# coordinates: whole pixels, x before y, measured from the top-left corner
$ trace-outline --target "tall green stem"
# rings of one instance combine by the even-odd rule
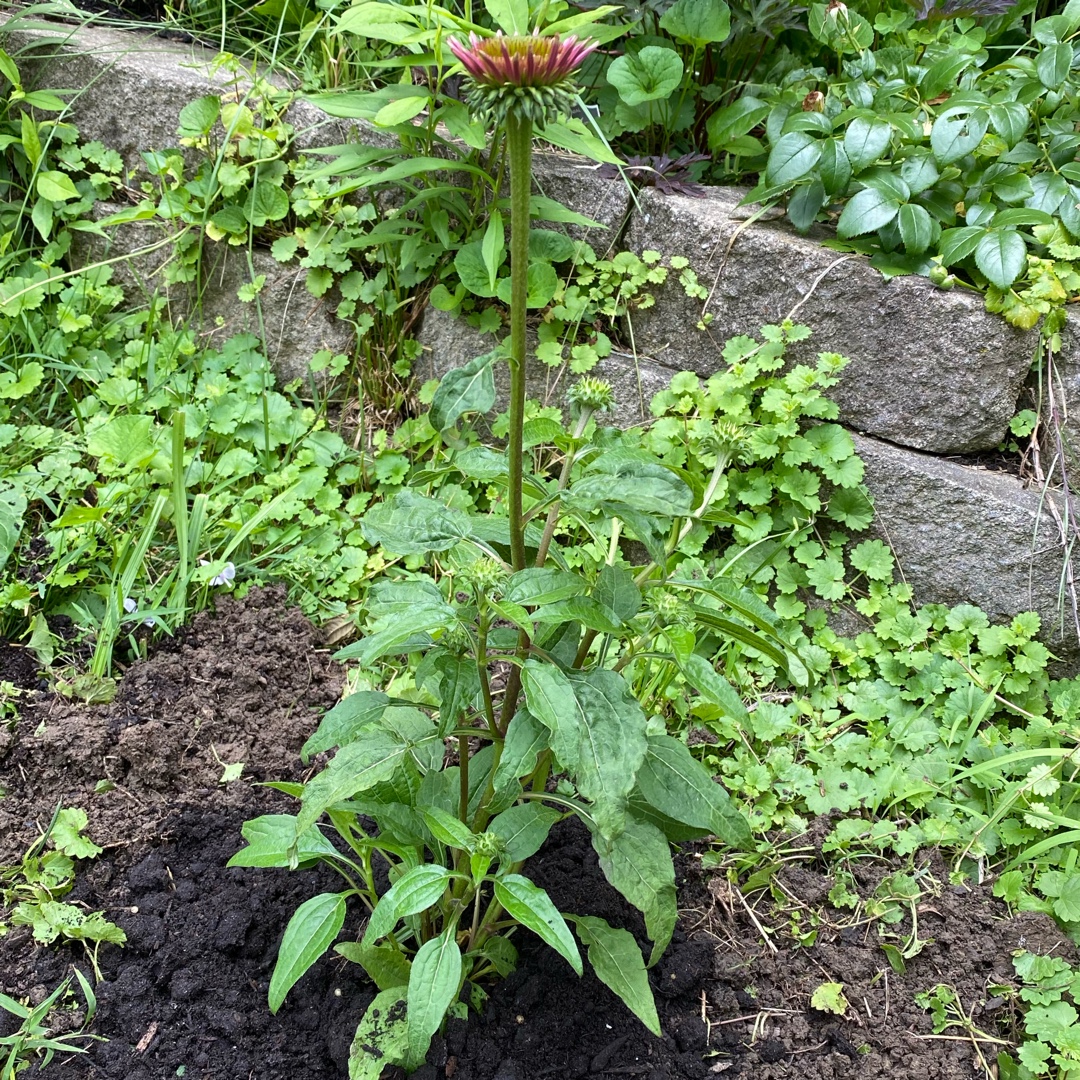
[[[507,141],[511,183],[510,218],[511,300],[511,343],[509,360],[511,376],[508,446],[509,484],[509,518],[512,565],[516,572],[526,567],[522,497],[523,479],[523,437],[526,371],[526,320],[528,289],[527,276],[528,267],[529,207],[531,187],[532,123],[511,111],[506,119]]]

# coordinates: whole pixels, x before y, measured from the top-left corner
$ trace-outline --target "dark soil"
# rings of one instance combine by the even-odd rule
[[[57,1057],[44,1075],[57,1080],[330,1080],[346,1077],[351,1033],[374,992],[359,969],[335,956],[324,958],[295,986],[277,1017],[269,1015],[265,996],[280,937],[295,906],[337,880],[315,872],[225,869],[246,818],[286,808],[286,798],[251,781],[303,777],[297,751],[321,714],[340,694],[342,678],[301,615],[284,610],[280,593],[264,589],[198,618],[180,638],[128,672],[112,705],[88,707],[40,695],[0,754],[0,863],[11,863],[30,845],[58,802],[86,808],[90,834],[106,851],[81,867],[71,900],[105,912],[128,933],[127,947],[103,946],[95,1032],[108,1037],[83,1056]],[[928,892],[919,906],[919,936],[931,940],[900,976],[888,968],[876,927],[827,908],[828,882],[809,855],[776,876],[792,899],[785,912],[762,904],[755,917],[724,876],[706,873],[693,853],[679,858],[683,919],[672,947],[652,973],[665,1036],[655,1039],[590,975],[578,980],[563,961],[525,933],[519,934],[520,967],[492,993],[483,1014],[451,1025],[417,1076],[422,1080],[525,1080],[595,1076],[688,1080],[710,1077],[803,1078],[891,1077],[948,1080],[982,1076],[971,1041],[933,1038],[927,1014],[914,1003],[914,994],[944,982],[952,986],[981,1029],[993,1035],[1008,1010],[988,1007],[987,984],[1008,981],[1012,949],[1022,946],[1071,958],[1076,952],[1047,918],[1029,913],[1011,919],[987,891],[932,885],[945,874],[928,862]],[[597,914],[640,935],[641,921],[604,882],[582,828],[567,824],[530,863],[529,872],[565,911]],[[0,938],[0,991],[38,1002],[76,965],[90,973],[84,954],[74,947],[37,948],[25,927]],[[815,947],[795,948],[781,931],[800,904],[826,912]],[[842,982],[851,1008],[842,1018],[810,1008],[810,994],[826,981]],[[243,779],[222,786],[222,763],[245,761]],[[12,650],[0,650],[0,671],[15,670]],[[92,792],[102,778],[116,785],[101,795]],[[355,913],[342,938],[361,930]],[[0,1012],[0,1036],[12,1026]]]

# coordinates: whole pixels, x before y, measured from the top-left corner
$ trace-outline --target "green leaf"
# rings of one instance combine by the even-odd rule
[[[977,244],[974,254],[976,265],[992,284],[1001,289],[1007,289],[1020,277],[1027,265],[1027,247],[1022,237],[1015,231],[995,228],[987,231]]]
[[[65,173],[51,170],[38,172],[36,180],[36,186],[37,194],[43,199],[53,202],[64,202],[70,199],[80,198],[80,194],[69,176]]]
[[[522,675],[529,711],[551,731],[551,747],[560,765],[569,771],[580,794],[591,801],[597,826],[603,835],[613,835],[624,825],[626,801],[647,750],[646,718],[625,680],[613,671],[598,669],[587,673],[563,672],[552,665],[532,659],[525,662]]]
[[[1080,874],[1074,874],[1068,876],[1062,884],[1061,890],[1053,902],[1054,914],[1063,921],[1069,923],[1080,923]]]
[[[268,222],[279,221],[286,217],[290,209],[289,197],[281,186],[269,181],[259,181],[253,187],[249,197],[245,203],[243,212],[247,220],[256,228],[263,228]]]
[[[472,293],[483,298],[490,298],[496,295],[495,285],[490,284],[484,257],[482,241],[473,241],[459,249],[454,259],[454,264],[459,280]]]
[[[749,714],[741,697],[728,681],[716,671],[712,664],[702,656],[692,653],[681,662],[686,679],[706,700],[722,709],[726,715],[745,728],[750,728]]]
[[[44,376],[44,367],[36,361],[22,362],[18,372],[6,371],[0,371],[0,399],[14,400],[25,397],[34,391],[42,383]],[[20,281],[18,277],[12,281]]]
[[[654,944],[649,963],[651,967],[666,949],[677,920],[677,907],[674,870],[669,843],[661,831],[654,825],[628,816],[623,832],[614,839],[608,839],[593,831],[593,845],[598,854],[601,867],[608,882],[644,915],[647,933]]]
[[[1017,100],[990,105],[988,112],[989,121],[994,130],[1010,148],[1016,145],[1026,134],[1031,118],[1028,107]]]
[[[533,932],[565,958],[579,976],[583,973],[582,961],[575,941],[563,917],[555,907],[547,893],[525,877],[515,874],[509,874],[496,879],[494,886],[495,898],[511,917]]]
[[[484,0],[484,5],[488,13],[499,28],[508,35],[526,35],[531,31],[528,0]]]
[[[94,429],[87,439],[87,451],[91,456],[105,459],[128,470],[141,468],[148,463],[157,449],[151,434],[153,418],[147,415],[124,415],[116,415],[102,425]]]
[[[221,102],[219,96],[211,94],[195,99],[184,106],[180,111],[178,135],[184,138],[200,138],[208,134],[220,115]]]
[[[721,152],[732,140],[744,135],[764,121],[770,110],[770,105],[758,98],[746,95],[710,115],[706,124],[709,149],[713,152]]]
[[[294,853],[299,865],[321,858],[335,858],[339,853],[316,826],[312,826],[298,836],[295,815],[263,815],[242,823],[241,832],[248,845],[232,856],[227,863],[227,867],[290,867]]]
[[[561,811],[544,805],[540,801],[531,800],[511,807],[491,820],[487,831],[499,837],[504,843],[508,862],[521,862],[535,854],[545,842],[553,824],[563,816]]]
[[[572,916],[581,941],[587,948],[588,959],[600,981],[615,993],[655,1036],[662,1034],[648,975],[641,953],[632,934],[624,929],[611,927],[605,920],[594,916]]]
[[[326,768],[304,786],[301,809],[296,820],[296,833],[297,839],[315,823],[325,810],[334,805],[393,777],[408,750],[407,746],[384,730],[376,729],[366,733],[363,738],[349,744],[339,750]]]
[[[622,101],[631,106],[636,106],[652,100],[667,98],[680,84],[683,73],[683,62],[675,50],[661,46],[649,45],[635,53],[626,53],[614,60],[607,69],[607,81],[616,88]]]
[[[377,111],[371,120],[376,126],[385,127],[392,127],[409,122],[431,105],[431,99],[426,93],[405,95],[389,102]]]
[[[362,730],[378,721],[389,703],[387,695],[377,691],[358,691],[343,699],[323,715],[318,727],[301,748],[301,760],[306,765],[314,755],[333,748],[342,746],[354,740]]]
[[[399,920],[428,909],[441,899],[450,881],[450,873],[445,867],[435,864],[423,864],[410,870],[397,880],[378,901],[370,917],[362,939],[363,946],[373,946],[377,940],[391,932]]]
[[[605,608],[613,613],[617,619],[624,623],[633,618],[640,609],[642,601],[641,592],[634,580],[633,574],[623,566],[604,565],[592,593],[592,597]]]
[[[348,1080],[379,1080],[387,1066],[404,1066],[408,1059],[408,1032],[406,999],[407,989],[405,985],[383,989],[370,1003],[357,1027],[350,1049],[348,1068]]]
[[[681,478],[647,455],[629,451],[612,451],[600,456],[568,490],[564,498],[575,505],[591,508],[605,501],[626,505],[643,513],[667,517],[684,516],[690,512],[692,495],[689,488]]]
[[[335,656],[340,659],[358,659],[362,668],[367,669],[382,656],[399,651],[418,635],[452,626],[455,620],[454,610],[447,605],[440,608],[424,607],[397,617],[386,629],[366,636],[359,641],[338,651]]]
[[[450,508],[435,499],[419,495],[408,489],[402,489],[390,500],[376,505],[366,512],[361,522],[361,530],[369,544],[382,546],[389,552],[400,555],[426,554],[448,550],[470,534],[468,516],[462,511]]]
[[[450,847],[472,852],[475,847],[476,836],[465,824],[452,814],[437,806],[419,807],[420,813],[435,839]]]
[[[921,254],[926,251],[931,242],[933,234],[933,225],[929,213],[920,205],[905,202],[900,208],[898,214],[898,223],[902,240],[907,251],[912,254]]]
[[[1058,90],[1068,77],[1072,66],[1074,53],[1072,45],[1065,42],[1059,42],[1040,49],[1036,58],[1035,68],[1038,79],[1048,90]]]
[[[0,487],[0,569],[1,571],[15,549],[22,531],[24,514],[27,508],[27,500],[20,488],[12,487]]]
[[[660,26],[675,38],[691,44],[695,50],[701,50],[707,44],[724,42],[730,34],[730,10],[724,0],[677,0],[660,19]]]
[[[810,183],[801,185],[794,191],[789,199],[787,210],[788,217],[795,229],[802,233],[807,232],[816,219],[817,215],[826,201],[826,193],[824,185],[820,179],[815,177]]]
[[[276,1014],[290,989],[327,949],[340,931],[344,921],[346,910],[346,893],[322,893],[304,902],[294,913],[285,930],[269,989],[269,1005],[271,1012]]]
[[[712,833],[730,846],[746,843],[751,835],[747,822],[731,804],[726,791],[714,781],[706,769],[694,759],[685,745],[668,735],[649,737],[649,750],[637,778],[639,790],[649,804],[671,819]]]
[[[837,235],[845,239],[876,231],[891,222],[898,214],[900,203],[895,197],[871,188],[864,188],[855,194],[844,207],[837,225]]]
[[[777,185],[790,184],[810,174],[822,157],[822,142],[803,132],[790,132],[780,137],[771,150],[766,168],[766,174],[770,183]]]
[[[559,276],[549,262],[541,260],[531,260],[527,270],[527,295],[526,306],[530,308],[544,308],[550,303],[560,286]],[[512,297],[512,286],[510,276],[499,278],[496,293],[503,302],[510,305]]]
[[[93,858],[104,850],[80,833],[87,827],[88,819],[85,811],[76,807],[68,807],[60,810],[57,815],[49,834],[50,839],[57,849],[72,858]]]
[[[503,598],[510,602],[526,606],[533,606],[550,603],[581,595],[588,591],[588,584],[580,575],[562,570],[543,568],[528,568],[517,572],[509,579]]]
[[[539,754],[549,747],[549,730],[525,708],[519,708],[511,720],[505,737],[503,751],[494,775],[494,791],[491,808],[495,809],[503,807],[516,798],[521,789],[518,779],[529,774],[535,767]]]
[[[946,110],[935,120],[931,130],[931,147],[938,164],[942,166],[948,165],[971,153],[979,144],[986,133],[989,123],[989,117],[986,108],[974,106],[956,106]]]
[[[845,195],[851,178],[851,167],[841,141],[834,137],[821,142],[821,155],[817,170],[828,195],[836,197]]]
[[[857,173],[882,157],[888,147],[891,137],[891,127],[886,121],[876,118],[856,117],[849,125],[844,136],[844,149],[853,171]]]
[[[454,936],[457,925],[450,923],[439,937],[430,940],[420,947],[413,960],[407,992],[408,1015],[407,1021],[409,1056],[412,1063],[419,1065],[427,1052],[431,1037],[439,1028],[449,1008],[456,998],[461,987],[462,957]]]
[[[939,244],[939,252],[944,266],[951,266],[963,260],[973,253],[985,231],[972,225],[958,228],[945,230],[942,234]]]
[[[488,276],[487,285],[491,290],[495,290],[499,270],[505,260],[506,250],[504,239],[504,226],[502,214],[496,209],[491,212],[481,245],[481,252],[485,269]]]
[[[494,404],[496,395],[493,368],[495,362],[501,355],[502,349],[496,348],[474,359],[464,366],[449,371],[442,379],[431,401],[429,417],[433,427],[441,433],[453,428],[461,416],[469,412],[486,413]]]
[[[357,941],[337,943],[335,951],[349,960],[360,965],[380,990],[399,989],[403,994],[411,969],[411,962],[402,952],[390,945],[365,946]]]
[[[845,1015],[850,1006],[843,992],[843,984],[838,982],[826,982],[819,985],[812,993],[810,1002],[811,1008],[841,1016]]]

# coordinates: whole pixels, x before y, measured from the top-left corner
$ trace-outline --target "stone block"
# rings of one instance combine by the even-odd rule
[[[460,319],[429,306],[425,312],[419,338],[425,354],[413,369],[419,379],[437,378],[497,346],[500,340],[492,335],[481,333]],[[654,395],[667,387],[674,372],[651,361],[640,360],[636,363],[631,355],[615,352],[600,362],[590,373],[611,382],[617,404],[609,419],[602,421],[627,428],[650,421],[649,404]],[[578,378],[565,368],[551,368],[536,359],[532,352],[537,341],[530,332],[527,368],[527,395],[545,404],[565,408],[565,393]],[[509,400],[509,368],[502,363],[495,366],[496,410],[505,411]]]
[[[1032,491],[1013,475],[963,465],[907,450],[864,436],[855,436],[855,448],[865,464],[865,481],[875,503],[875,520],[870,529],[892,546],[903,578],[914,588],[916,603],[973,604],[980,606],[993,621],[1006,621],[1021,611],[1035,610],[1042,619],[1042,637],[1061,658],[1080,659],[1080,647],[1067,601],[1065,619],[1061,615],[1058,595],[1065,555],[1054,514],[1062,510],[1060,495]]]
[[[648,188],[639,194],[641,210],[633,217],[625,246],[637,252],[649,249],[687,257],[709,295],[707,302],[688,298],[676,280],[658,290],[656,305],[633,318],[637,349],[674,368],[687,368],[707,376],[723,364],[719,348],[732,334],[755,333],[762,324],[778,322],[789,315],[813,329],[812,338],[791,350],[792,359],[806,359],[824,351],[842,353],[852,361],[833,393],[846,425],[909,447],[940,453],[967,453],[994,447],[1003,439],[1037,340],[985,311],[981,297],[959,289],[943,293],[918,276],[886,280],[861,257],[840,254],[777,223],[746,225],[747,209],[737,207],[743,193],[740,189],[717,189],[704,198],[666,196]],[[704,308],[714,318],[706,333],[696,329]]]
[[[563,154],[536,152],[533,159],[533,186],[537,193],[551,198],[599,223],[600,228],[567,224],[563,225],[543,223],[541,227],[561,229],[574,239],[585,240],[600,257],[615,253],[630,216],[632,205],[632,192],[624,181],[600,178],[595,164],[585,159]]]

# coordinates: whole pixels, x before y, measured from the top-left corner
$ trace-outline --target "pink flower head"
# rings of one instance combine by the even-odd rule
[[[500,31],[493,37],[481,38],[471,32],[469,46],[451,37],[448,41],[450,49],[461,62],[477,84],[485,86],[556,87],[571,77],[599,44],[594,41],[579,41],[574,34],[562,40],[559,35],[541,36],[537,28],[531,35],[506,36]]]

